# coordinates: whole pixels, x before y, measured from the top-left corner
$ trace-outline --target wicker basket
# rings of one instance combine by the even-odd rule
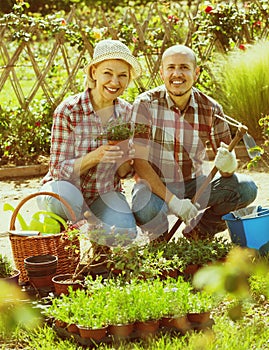
[[[28,278],[27,273],[24,267],[24,259],[30,256],[44,255],[47,254],[56,255],[58,258],[57,274],[73,273],[77,264],[79,261],[80,252],[79,245],[79,238],[74,239],[71,241],[63,231],[62,233],[47,235],[49,234],[34,236],[22,236],[10,233],[9,237],[10,239],[13,256],[16,268],[20,271],[20,282],[27,282]],[[22,206],[29,200],[37,196],[44,195],[49,195],[56,198],[63,203],[68,210],[72,221],[75,222],[76,218],[71,206],[62,198],[57,194],[50,192],[39,192],[30,195],[23,199],[14,210],[10,222],[10,230],[15,230],[15,224],[18,213]],[[75,245],[78,249],[73,249]],[[68,248],[72,245],[71,249]]]

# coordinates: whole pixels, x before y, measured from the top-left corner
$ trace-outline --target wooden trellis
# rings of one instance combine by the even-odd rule
[[[10,30],[7,24],[0,25],[0,63],[0,95],[8,83],[12,88],[20,107],[24,110],[28,109],[42,91],[42,97],[50,106],[54,107],[69,93],[75,93],[82,90],[82,86],[78,87],[76,81],[78,74],[82,74],[82,69],[85,64],[92,56],[93,52],[94,40],[90,41],[84,29],[85,19],[79,18],[74,6],[66,18],[66,23],[76,25],[84,43],[79,49],[76,45],[71,45],[64,30],[57,32],[53,39],[49,39],[48,44],[52,46],[45,62],[40,63],[40,58],[36,56],[34,45],[38,45],[34,37],[39,37],[40,46],[45,35],[36,25],[24,27],[29,40],[10,40]],[[162,12],[157,2],[153,3],[143,15],[138,15],[130,8],[126,10],[123,20],[133,31],[132,35],[136,39],[132,44],[134,55],[139,57],[144,67],[144,75],[135,81],[139,93],[161,83],[159,71],[161,56],[166,47],[175,42],[191,45],[192,34],[196,30],[192,19],[197,13],[200,0],[192,2],[192,11],[178,7],[177,11],[181,28],[185,28],[184,37],[175,37],[174,24],[167,20],[167,14]],[[91,28],[102,29],[105,33],[105,37],[122,40],[122,33],[114,18],[105,14],[101,10],[89,19]],[[28,92],[24,88],[18,72],[20,63],[24,58],[32,69],[33,80],[28,83]],[[58,64],[56,60],[61,61],[61,69],[65,72],[58,87],[52,86],[50,76],[54,66]],[[212,35],[212,42],[204,49],[206,59],[214,49],[218,47],[219,43]],[[156,29],[160,34],[160,39],[154,48],[148,46],[151,34]],[[159,28],[154,28],[154,17],[158,16]],[[13,45],[11,51],[10,46],[11,41]]]
[[[74,23],[81,28],[80,32],[84,43],[83,47],[79,52],[74,46],[72,49],[75,53],[70,52],[71,49],[63,31],[56,34],[54,40],[51,50],[46,60],[45,64],[41,65],[35,54],[33,45],[34,41],[33,37],[39,32],[38,36],[42,39],[42,33],[40,33],[40,29],[35,26],[26,27],[26,29],[29,40],[12,41],[16,44],[15,50],[13,52],[9,49],[10,39],[9,29],[7,25],[0,26],[0,58],[4,64],[0,68],[0,94],[8,82],[11,85],[19,105],[22,109],[27,110],[34,100],[38,92],[41,88],[45,100],[53,107],[57,105],[64,97],[68,91],[76,92],[77,89],[74,83],[79,70],[83,67],[83,61],[88,60],[93,55],[93,46],[83,31],[83,25],[76,13],[75,8],[72,8],[66,20],[67,23]],[[134,12],[130,8],[126,12],[125,17],[134,29],[134,35],[137,39],[133,51],[135,56],[139,55],[141,57],[144,49],[147,45],[148,36],[151,30],[149,26],[152,16],[153,10],[158,13],[161,19],[163,35],[161,47],[157,48],[155,52],[145,52],[142,58],[147,72],[146,77],[138,79],[135,83],[139,91],[143,91],[161,82],[159,76],[159,67],[161,54],[169,42],[171,34],[171,24],[166,21],[158,9],[157,4],[153,4],[144,20],[138,20]],[[66,79],[59,90],[52,88],[49,83],[49,75],[55,63],[56,57],[60,56],[63,63],[63,67],[66,73]],[[93,25],[97,28],[104,28],[110,37],[114,39],[121,39],[120,28],[116,28],[112,18],[107,18],[105,14],[101,12],[99,16],[95,16]],[[34,78],[29,85],[31,85],[30,91],[25,92],[20,78],[18,74],[19,63],[23,55],[30,64],[34,74]]]
[[[25,110],[27,110],[29,106],[34,99],[40,87],[41,88],[47,101],[51,105],[55,105],[58,101],[62,99],[68,89],[72,87],[73,80],[76,75],[78,70],[80,67],[80,63],[85,53],[86,48],[82,49],[77,59],[73,65],[71,65],[67,53],[65,46],[64,32],[56,34],[52,49],[48,57],[44,66],[40,67],[34,54],[30,39],[29,41],[20,41],[15,51],[12,55],[9,54],[4,35],[8,28],[3,27],[0,33],[0,53],[4,63],[3,71],[0,77],[0,92],[3,88],[8,79],[9,79],[20,106]],[[22,86],[15,69],[21,55],[24,50],[32,66],[36,78],[27,97],[23,92]],[[47,83],[46,78],[54,63],[56,55],[60,52],[61,53],[67,74],[68,77],[59,92],[53,91]],[[67,24],[74,19],[74,9],[72,9],[67,18]],[[36,29],[34,26],[29,29],[28,33],[30,36],[35,33]]]

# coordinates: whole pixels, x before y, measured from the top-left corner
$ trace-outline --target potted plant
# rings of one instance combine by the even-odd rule
[[[164,257],[172,259],[176,259],[178,266],[179,271],[187,278],[197,271],[200,267],[220,260],[227,256],[233,245],[224,238],[214,238],[214,240],[207,240],[189,241],[184,238],[180,238],[176,241],[173,240],[168,243],[164,249]]]
[[[15,283],[18,284],[18,283],[20,272],[19,270],[14,269],[12,263],[7,256],[0,254],[0,278],[6,281],[7,282]]]
[[[125,122],[121,120],[117,120],[113,123],[110,123],[107,128],[107,132],[106,135],[107,139],[110,144],[116,144],[121,141],[126,140],[127,140],[132,137],[133,133],[132,124],[129,122]]]
[[[112,142],[117,143],[124,140],[127,140],[133,137],[141,137],[145,136],[149,129],[149,128],[146,124],[134,123],[127,121],[122,118],[118,118],[108,125],[107,130],[106,136],[108,141]]]
[[[196,293],[192,293],[189,298],[189,309],[187,315],[188,320],[192,323],[195,323],[199,325],[205,324],[209,322],[210,321],[211,311],[216,302],[216,301],[213,296],[209,293],[204,291],[197,291]]]
[[[91,243],[82,253],[79,260],[75,260],[76,267],[72,274],[65,274],[55,275],[52,279],[54,284],[55,290],[56,295],[68,294],[71,288],[75,290],[83,288],[84,280],[85,276],[83,275],[88,272],[93,263],[97,264],[102,256],[102,251],[93,249]],[[70,238],[72,243],[72,237],[79,236],[80,243],[84,239],[91,242],[97,232],[100,234],[101,230],[99,228],[95,229],[90,227],[88,223],[84,223],[86,227],[79,229],[71,227],[67,232],[67,234]],[[74,250],[74,255],[76,256],[77,245],[69,245],[68,249]]]
[[[173,328],[183,333],[190,329],[190,324],[187,318],[187,314],[189,306],[189,299],[192,292],[192,288],[189,282],[185,282],[182,277],[183,276],[178,276],[177,280],[171,278],[164,281],[164,295],[163,297],[165,301],[163,309],[163,313],[161,321],[161,325],[166,328]]]
[[[30,283],[37,289],[46,287],[49,288],[53,286],[52,278],[56,273],[58,261],[58,257],[50,254],[44,255],[31,256],[24,259],[24,263],[25,269],[29,278]]]

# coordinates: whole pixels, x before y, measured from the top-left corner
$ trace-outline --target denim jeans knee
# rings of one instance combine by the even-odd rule
[[[75,214],[77,221],[83,217],[84,199],[82,194],[76,186],[67,181],[51,181],[46,183],[41,187],[40,192],[43,191],[52,192],[57,194],[68,202],[72,208]],[[37,201],[39,208],[43,210],[50,211],[62,217],[66,220],[71,220],[70,214],[63,204],[57,199],[53,197],[45,195],[47,196],[41,196],[37,197]]]
[[[145,184],[141,183],[136,183],[132,191],[132,210],[139,225],[143,231],[148,231],[153,233],[157,235],[157,236],[162,234],[168,230],[168,221],[167,217],[168,213],[168,208],[166,203],[159,197],[151,192],[149,188]]]

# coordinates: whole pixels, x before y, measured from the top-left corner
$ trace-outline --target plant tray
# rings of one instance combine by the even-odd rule
[[[14,260],[16,268],[21,271],[19,282],[24,283],[28,281],[28,276],[24,266],[24,259],[30,256],[44,255],[47,254],[56,255],[58,258],[57,274],[73,273],[76,267],[76,263],[73,261],[79,261],[80,252],[79,239],[78,237],[70,241],[65,233],[62,232],[57,234],[49,234],[30,236],[21,235],[10,233],[9,236]],[[13,213],[10,222],[10,231],[16,230],[15,225],[17,215],[21,207],[29,200],[40,195],[49,195],[56,198],[65,205],[71,215],[72,221],[76,220],[75,215],[70,205],[65,200],[55,193],[49,192],[39,192],[30,195],[25,198],[18,204]],[[67,249],[72,245],[77,247],[77,249]]]

